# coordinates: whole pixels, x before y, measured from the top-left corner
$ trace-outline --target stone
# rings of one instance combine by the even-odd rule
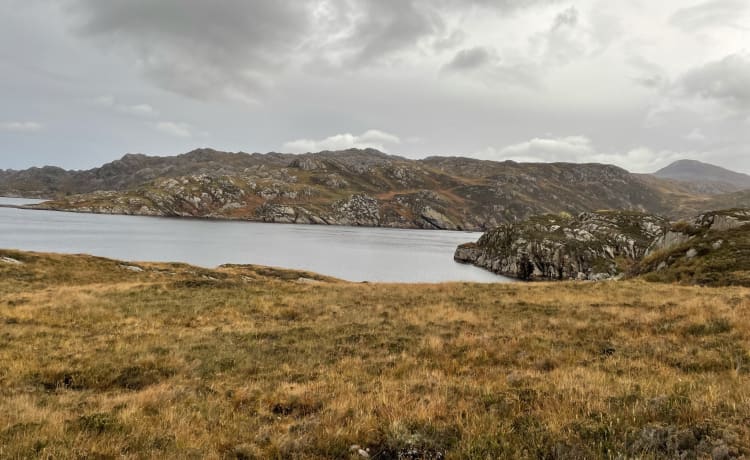
[[[421,217],[431,225],[437,229],[450,230],[456,230],[457,226],[447,217],[443,214],[436,210],[431,207],[427,206],[422,210]]]
[[[0,257],[0,262],[13,265],[23,265],[23,262],[22,262],[14,258],[2,256],[4,257]]]
[[[136,273],[139,273],[144,272],[144,269],[140,267],[131,265],[120,265],[120,268]]]
[[[350,448],[350,452],[354,453],[358,455],[363,458],[369,458],[371,457],[368,451],[364,449],[358,445],[352,445]]]

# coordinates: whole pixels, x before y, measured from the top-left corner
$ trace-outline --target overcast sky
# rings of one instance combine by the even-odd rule
[[[287,0],[0,0],[0,169],[49,164],[78,169],[97,166],[129,152],[169,156],[205,146],[229,151],[300,152],[367,146],[413,158],[435,155],[462,155],[494,160],[600,162],[616,164],[634,172],[650,172],[679,158],[694,158],[750,173],[750,0]]]

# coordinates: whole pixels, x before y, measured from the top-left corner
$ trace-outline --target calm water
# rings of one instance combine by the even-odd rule
[[[475,267],[455,263],[452,256],[457,244],[478,240],[480,233],[269,224],[257,223],[82,214],[0,208],[0,248],[63,253],[81,253],[132,261],[176,261],[207,267],[214,267],[225,263],[254,264],[308,270],[352,281],[415,282],[466,281],[483,282],[504,282],[511,281]],[[0,198],[0,204],[30,204],[39,201]]]

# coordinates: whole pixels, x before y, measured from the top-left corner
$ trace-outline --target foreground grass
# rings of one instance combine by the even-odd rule
[[[351,284],[297,272],[249,267],[226,267],[215,272],[182,265],[138,264],[139,269],[104,259],[0,251],[0,458],[365,458],[351,447],[356,445],[377,459],[526,458],[730,458],[750,455],[750,290],[742,287],[713,289],[640,282],[484,285],[471,284],[405,285]]]

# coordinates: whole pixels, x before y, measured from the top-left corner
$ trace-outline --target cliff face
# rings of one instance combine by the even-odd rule
[[[407,228],[485,230],[541,214],[566,212],[572,214],[599,209],[621,209],[662,213],[670,208],[666,195],[640,177],[614,166],[595,164],[525,164],[438,157],[421,160],[411,160],[371,150],[352,150],[301,155],[225,153],[204,149],[175,157],[162,158],[133,155],[89,171],[66,171],[55,168],[0,172],[0,194],[55,197],[41,208],[79,212],[223,218],[272,222],[375,226]]]
[[[664,233],[667,223],[665,219],[651,215],[632,212],[601,211],[590,213],[583,213],[574,218],[568,215],[547,215],[534,218],[518,223],[506,224],[484,234],[477,243],[471,243],[460,246],[455,253],[455,259],[460,262],[470,263],[503,275],[525,280],[550,280],[581,279],[598,280],[616,277],[626,272],[629,266],[642,258],[655,239]]]

